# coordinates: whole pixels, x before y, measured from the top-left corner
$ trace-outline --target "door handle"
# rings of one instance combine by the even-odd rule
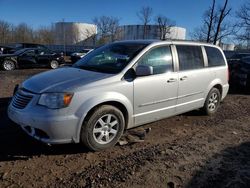
[[[188,80],[186,79],[189,77],[186,76],[184,76],[179,79],[182,81]]]
[[[178,80],[174,78],[169,78],[171,79],[167,80],[168,83],[175,82]]]

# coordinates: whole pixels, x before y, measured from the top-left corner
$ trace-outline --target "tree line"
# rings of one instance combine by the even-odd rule
[[[218,0],[211,0],[211,4],[204,13],[202,19],[202,25],[194,29],[194,31],[190,32],[191,39],[210,43],[217,44],[226,40],[231,39],[247,46],[250,47],[250,2],[246,0],[246,2],[241,6],[239,10],[233,11],[232,7],[229,7],[229,0],[225,0],[220,5]],[[12,24],[3,20],[0,20],[0,44],[4,44],[20,42],[25,42],[45,44],[55,44],[55,35],[53,25],[49,26],[44,26],[37,29],[34,29],[26,23],[21,23],[17,25]],[[98,30],[98,35],[94,35],[89,31],[85,31],[89,39],[100,45],[108,42],[112,42],[119,39],[119,33],[121,32],[120,23],[120,18],[111,16],[103,16],[99,17],[95,17],[92,21],[97,26]],[[136,14],[142,26],[143,24],[143,34],[142,39],[146,39],[148,30],[147,28],[149,24],[154,24],[158,26],[159,35],[159,39],[166,40],[167,36],[170,32],[170,28],[175,25],[175,22],[166,16],[160,14],[156,16],[153,15],[153,9],[147,6],[141,8]]]
[[[0,20],[0,44],[5,44],[21,42],[33,43],[48,44],[54,44],[54,39],[53,26],[44,26],[37,29],[33,29],[32,27],[25,23],[21,23],[17,25],[16,26],[10,23],[3,20]]]

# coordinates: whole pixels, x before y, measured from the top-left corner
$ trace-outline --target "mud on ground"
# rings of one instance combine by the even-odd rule
[[[194,111],[146,125],[136,129],[147,128],[153,129],[146,136],[144,142],[114,147],[108,150],[100,152],[91,152],[80,145],[69,144],[50,147],[35,141],[27,136],[13,123],[6,116],[6,110],[9,98],[15,85],[31,75],[45,70],[41,69],[34,70],[30,69],[11,72],[0,72],[0,187],[122,187],[238,187],[250,187],[250,95],[238,94],[229,94],[221,105],[217,114],[211,117],[201,115],[200,111]]]

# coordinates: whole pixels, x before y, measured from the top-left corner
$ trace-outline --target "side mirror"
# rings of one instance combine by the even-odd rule
[[[136,68],[136,76],[146,76],[154,74],[153,73],[153,67],[152,66],[144,65],[138,65]]]

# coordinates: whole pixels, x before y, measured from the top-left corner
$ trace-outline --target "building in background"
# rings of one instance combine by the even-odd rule
[[[230,51],[234,51],[235,49],[235,44],[230,44],[220,43],[219,46],[220,46],[222,50]]]
[[[144,27],[143,25],[123,25],[125,26],[120,26],[118,35],[117,39],[118,38],[121,40],[128,40],[143,39],[143,35]],[[170,32],[166,34],[166,39],[172,39],[181,40],[185,40],[186,38],[186,29],[181,27],[170,27],[169,31]],[[161,35],[160,30],[158,25],[147,25],[146,28],[146,34],[144,39],[161,39]]]
[[[81,45],[85,45],[83,44],[82,44],[85,40],[94,36],[97,34],[97,26],[93,24],[82,23],[74,22],[56,22],[55,25],[54,29],[55,31],[55,43],[58,45],[77,45],[75,44]]]

